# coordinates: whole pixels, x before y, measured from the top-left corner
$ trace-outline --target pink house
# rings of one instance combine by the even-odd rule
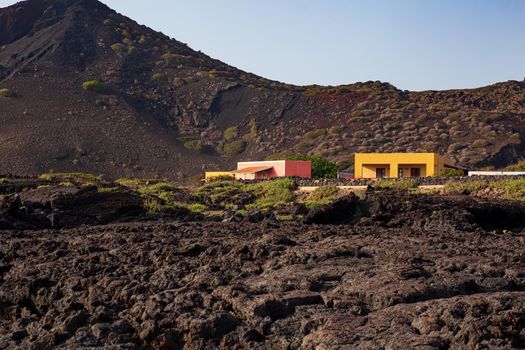
[[[261,179],[266,179],[278,177],[294,177],[311,178],[311,161],[289,160],[280,160],[276,161],[267,161],[245,162],[239,162],[236,170],[230,172],[235,175],[236,179],[248,180]]]

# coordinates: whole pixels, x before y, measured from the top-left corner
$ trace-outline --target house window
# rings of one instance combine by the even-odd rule
[[[399,168],[398,171],[398,177],[401,178],[402,178],[404,174],[403,169],[404,168]]]
[[[385,178],[386,176],[386,169],[384,168],[376,168],[376,178]]]
[[[419,168],[411,168],[411,177],[421,177],[421,169]]]

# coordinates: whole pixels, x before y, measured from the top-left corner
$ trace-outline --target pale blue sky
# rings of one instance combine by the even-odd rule
[[[512,79],[521,81],[525,75],[525,1],[521,0],[149,0],[101,0],[121,13],[187,44],[191,47],[239,68],[272,79],[295,84],[314,84],[333,85],[372,80],[388,81],[402,89],[419,90],[475,87]],[[15,1],[0,0],[0,5],[7,5]]]

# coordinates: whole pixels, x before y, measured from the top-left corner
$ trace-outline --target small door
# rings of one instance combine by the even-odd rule
[[[404,174],[403,168],[399,168],[398,171],[398,176],[399,178],[403,178]]]
[[[385,178],[386,176],[386,168],[376,168],[376,178]]]
[[[421,169],[419,168],[411,168],[411,177],[421,177]]]

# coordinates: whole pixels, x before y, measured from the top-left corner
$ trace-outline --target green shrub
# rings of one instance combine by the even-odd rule
[[[322,200],[333,199],[337,197],[339,193],[339,189],[337,186],[331,185],[327,185],[329,186],[321,186],[315,189],[312,194],[312,199],[320,201]]]
[[[465,172],[463,170],[450,168],[444,168],[439,172],[439,176],[448,177],[457,177],[464,176],[465,174]]]
[[[219,149],[220,153],[226,156],[234,156],[240,154],[245,150],[246,146],[246,142],[242,140],[236,140],[238,141],[234,141],[227,143],[225,143],[222,147],[222,149]]]
[[[96,101],[96,105],[101,107],[106,106],[107,106],[107,102],[105,100],[101,99],[97,99]]]
[[[165,203],[161,200],[156,198],[146,198],[143,203],[144,208],[146,209],[147,213],[151,215],[168,214],[181,209],[183,208],[178,206],[169,205]]]
[[[397,180],[393,179],[386,179],[382,180],[379,180],[375,182],[373,186],[374,188],[383,189],[409,189],[418,188],[419,184],[417,180],[413,179],[401,179]]]
[[[296,187],[295,181],[285,178],[279,179],[253,184],[247,184],[242,186],[243,190],[252,194],[256,198],[254,203],[249,206],[260,209],[267,209],[282,205],[293,203],[293,191]]]
[[[314,130],[306,133],[304,136],[305,138],[310,139],[315,139],[321,136],[327,135],[325,134],[327,133],[326,129],[317,129],[319,130]]]
[[[118,192],[120,189],[120,187],[114,186],[110,186],[112,187],[98,187],[97,191],[101,193],[103,193]]]
[[[223,136],[226,141],[232,141],[238,137],[238,128],[234,126],[229,128],[224,131]]]
[[[160,73],[156,73],[152,75],[152,80],[157,81],[161,81],[165,79],[167,77],[164,74]]]
[[[468,194],[472,194],[480,191],[489,187],[488,183],[484,181],[470,181],[466,182],[448,181],[444,186],[444,192],[450,194],[461,194],[465,193]]]
[[[188,207],[192,212],[197,213],[201,213],[207,210],[208,208],[206,205],[198,203],[193,203],[195,204],[190,204]]]
[[[6,88],[0,88],[0,96],[5,97],[10,97],[12,95],[10,90]]]
[[[121,54],[127,51],[127,46],[121,43],[116,43],[111,45],[111,48],[115,53],[120,54]]]
[[[315,189],[312,193],[309,199],[304,202],[307,208],[311,210],[331,203],[338,198],[340,191],[338,187],[331,185],[326,186],[321,186]]]
[[[138,185],[138,187],[136,188],[139,193],[145,194],[158,195],[165,192],[171,192],[176,191],[179,189],[178,188],[167,182],[157,182],[157,183],[150,184],[152,183],[146,183],[142,185]]]
[[[103,92],[104,88],[104,86],[100,81],[96,80],[91,80],[93,81],[87,81],[82,84],[83,89],[87,91],[90,91],[99,93]]]
[[[510,165],[503,169],[506,171],[525,171],[525,161],[524,161],[514,164]]]
[[[255,135],[257,134],[259,127],[259,125],[256,119],[251,119],[249,124],[250,126],[250,134]]]
[[[506,179],[504,180],[494,181],[490,183],[490,187],[494,189],[504,191],[504,199],[515,200],[525,200],[525,179]]]
[[[8,180],[4,178],[0,178],[0,184],[5,184],[9,182]]]
[[[47,181],[51,181],[59,179],[61,180],[76,181],[74,180],[87,181],[95,181],[99,180],[99,177],[93,174],[89,173],[46,173],[39,176],[39,179]]]
[[[294,219],[292,215],[288,214],[289,215],[276,215],[276,219],[279,221],[288,222],[295,220]]]
[[[199,140],[189,140],[185,142],[184,143],[184,147],[189,150],[196,152],[202,152],[203,148],[203,146]]]

